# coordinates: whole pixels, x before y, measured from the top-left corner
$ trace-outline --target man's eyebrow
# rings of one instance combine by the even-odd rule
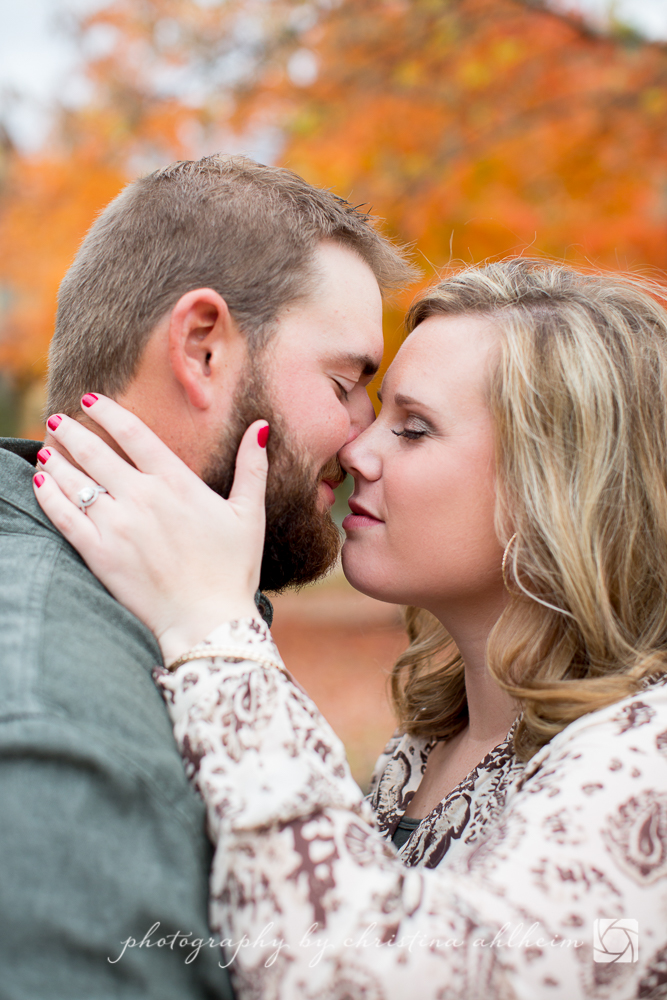
[[[379,368],[379,363],[373,359],[370,355],[341,353],[335,356],[331,359],[332,363],[342,365],[359,371],[361,377],[373,377],[377,372]]]

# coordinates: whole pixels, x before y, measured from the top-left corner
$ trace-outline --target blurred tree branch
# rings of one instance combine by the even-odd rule
[[[257,145],[313,182],[370,205],[400,239],[415,243],[436,270],[455,257],[473,261],[524,250],[613,267],[667,268],[667,47],[622,31],[600,32],[573,15],[560,15],[539,0],[236,0],[201,6],[193,0],[117,0],[75,24],[93,94],[84,108],[60,110],[49,146],[38,156],[24,157],[0,141],[0,289],[6,290],[4,311],[0,302],[0,365],[20,387],[43,375],[58,283],[95,213],[132,177],[172,159]],[[389,315],[387,332],[390,354],[400,337],[398,311]]]

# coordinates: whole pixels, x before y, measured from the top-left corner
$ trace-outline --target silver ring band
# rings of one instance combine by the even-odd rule
[[[86,513],[86,509],[96,501],[100,494],[108,492],[106,488],[102,486],[97,485],[93,486],[87,486],[78,491],[77,495],[79,499],[78,501],[78,505],[83,512]]]

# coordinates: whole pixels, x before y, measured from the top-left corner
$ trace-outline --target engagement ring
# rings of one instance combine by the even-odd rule
[[[78,491],[77,495],[79,499],[78,505],[86,514],[86,509],[94,503],[100,494],[109,492],[102,486],[97,485],[93,486],[87,486]]]

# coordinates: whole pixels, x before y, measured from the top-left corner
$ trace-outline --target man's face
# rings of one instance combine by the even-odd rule
[[[329,512],[334,499],[333,488],[343,477],[335,454],[369,425],[375,415],[366,388],[382,358],[382,305],[378,285],[370,268],[354,253],[335,244],[322,244],[316,253],[317,284],[306,300],[288,305],[278,317],[277,328],[267,348],[252,357],[238,383],[231,425],[226,424],[219,454],[213,457],[203,479],[224,496],[231,487],[235,454],[244,429],[255,419],[264,418],[270,422],[269,455],[270,467],[267,488],[267,534],[260,586],[268,591],[312,581],[325,573],[335,562],[341,540]]]

